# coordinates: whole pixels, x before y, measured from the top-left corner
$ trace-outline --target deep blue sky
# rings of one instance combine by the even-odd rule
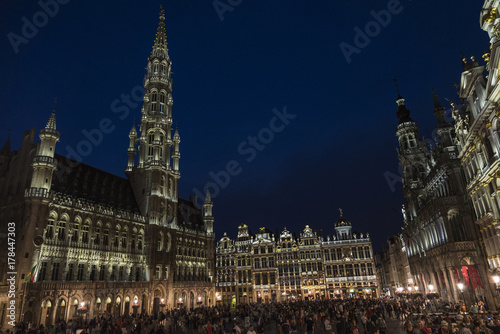
[[[369,11],[387,9],[388,1],[243,1],[220,18],[211,1],[177,0],[165,2],[167,39],[173,64],[173,116],[181,135],[181,166],[180,195],[186,199],[194,188],[202,189],[211,171],[218,172],[231,160],[239,161],[243,170],[214,199],[215,230],[219,239],[225,230],[234,237],[238,223],[245,222],[256,232],[260,226],[283,230],[283,226],[298,233],[307,225],[331,235],[341,206],[356,230],[371,233],[375,249],[381,249],[387,237],[400,230],[402,223],[400,208],[403,201],[400,183],[395,184],[396,191],[391,191],[383,173],[398,173],[395,131],[397,120],[393,76],[398,77],[402,95],[425,136],[429,137],[436,122],[432,114],[432,87],[436,90],[446,108],[445,97],[458,100],[453,83],[461,80],[461,53],[478,58],[489,48],[488,37],[478,26],[482,1],[401,1],[402,11],[391,16],[391,20],[348,64],[339,46],[343,41],[354,46],[355,26],[363,29],[373,18]],[[85,138],[81,131],[95,129],[103,118],[109,118],[115,127],[91,153],[83,158],[84,163],[123,176],[127,160],[128,133],[134,120],[140,120],[140,105],[122,120],[112,111],[111,103],[142,83],[158,23],[159,1],[69,1],[32,37],[15,52],[8,38],[10,32],[22,35],[23,16],[31,23],[41,8],[35,1],[19,0],[0,4],[0,78],[1,146],[7,138],[8,129],[12,129],[12,148],[18,149],[24,130],[45,126],[57,97],[57,126],[62,138],[55,151],[64,155]],[[269,125],[274,109],[284,110],[297,116],[249,164],[238,152],[238,145]]]

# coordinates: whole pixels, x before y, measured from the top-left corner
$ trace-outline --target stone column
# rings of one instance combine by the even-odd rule
[[[451,291],[455,302],[459,302],[458,301],[460,298],[459,294],[460,292],[458,291],[457,282],[455,281],[455,277],[453,271],[453,267],[448,267],[448,273],[451,287]]]
[[[439,273],[440,277],[442,275],[441,279],[443,280],[444,277],[444,282],[446,286],[447,298],[448,301],[453,301],[454,297],[452,293],[452,290],[451,283],[448,278],[446,267],[441,268]]]

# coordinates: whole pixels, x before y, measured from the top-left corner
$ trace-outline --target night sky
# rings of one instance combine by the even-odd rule
[[[401,1],[398,6],[396,1],[270,1],[218,0],[219,14],[212,1],[176,0],[162,3],[166,12],[166,26],[170,57],[173,63],[173,118],[181,135],[180,196],[187,199],[196,187],[201,193],[212,175],[225,170],[229,161],[238,161],[241,171],[213,196],[216,240],[226,231],[233,238],[240,223],[247,223],[255,234],[261,226],[281,231],[284,226],[298,234],[306,224],[327,234],[333,234],[340,207],[355,230],[370,233],[376,250],[381,250],[388,236],[402,229],[401,205],[403,200],[400,181],[389,185],[385,177],[398,175],[396,124],[396,91],[393,79],[397,75],[400,88],[412,117],[420,125],[421,135],[431,139],[434,126],[432,89],[436,90],[444,107],[450,107],[445,98],[459,100],[453,82],[460,82],[462,52],[477,59],[489,48],[488,35],[479,28],[479,17],[482,1]],[[0,55],[0,146],[4,143],[11,128],[11,147],[18,150],[24,130],[44,127],[57,99],[56,116],[61,139],[56,148],[57,153],[67,155],[86,139],[84,132],[98,128],[102,119],[110,119],[113,128],[88,154],[80,156],[84,163],[123,176],[127,161],[128,133],[134,121],[139,122],[141,104],[130,98],[128,113],[115,111],[126,105],[121,96],[139,93],[158,23],[159,1],[60,1],[58,12],[51,17],[40,14],[42,7],[35,1],[20,0],[0,3],[1,50]],[[275,132],[268,130],[275,114],[285,111],[290,115],[285,126],[275,121]],[[372,37],[354,42],[357,31],[367,29]],[[379,17],[384,26],[375,23],[375,13],[389,8],[393,12]],[[346,48],[357,48],[347,60],[340,47],[342,42]],[[39,26],[36,33],[22,27],[35,21]],[[260,137],[265,144],[259,141],[252,150],[249,137]]]

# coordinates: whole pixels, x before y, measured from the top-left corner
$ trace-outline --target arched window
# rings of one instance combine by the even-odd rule
[[[160,107],[159,109],[160,113],[165,113],[166,107],[165,102],[166,104],[166,94],[163,90],[160,94],[159,99]]]
[[[158,93],[155,91],[154,90],[151,94],[151,112],[156,112],[157,110],[158,97]]]

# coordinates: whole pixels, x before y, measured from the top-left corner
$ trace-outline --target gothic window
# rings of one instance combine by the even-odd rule
[[[409,135],[408,138],[408,144],[409,148],[415,148],[416,146],[416,141],[414,135]]]
[[[151,94],[151,110],[152,112],[156,112],[157,110],[158,97],[158,93],[155,91],[154,90]]]
[[[101,265],[100,268],[99,275],[99,279],[100,281],[104,281],[105,277],[105,265]]]
[[[161,92],[159,98],[160,106],[160,110],[159,108],[160,113],[164,113],[165,112],[165,108],[166,96],[165,92]]]
[[[78,240],[79,225],[76,222],[73,226],[73,234],[71,240],[73,242],[77,242]]]
[[[58,222],[58,239],[60,240],[64,240],[65,238],[66,222],[62,221]]]
[[[127,247],[127,232],[126,230],[122,232],[122,236],[121,245],[124,249],[125,248]]]
[[[121,266],[119,268],[119,281],[123,281],[124,275],[124,268],[125,267]]]
[[[89,226],[87,223],[83,225],[82,230],[82,242],[84,243],[88,243]]]
[[[103,240],[103,244],[104,246],[108,246],[109,244],[108,235],[109,237],[109,231],[108,229],[104,229]]]
[[[101,233],[100,227],[96,227],[95,232],[95,238],[94,243],[97,245],[101,244],[100,243],[100,231]]]
[[[58,263],[53,263],[52,270],[51,280],[53,281],[57,281],[59,276],[59,270],[60,264]]]
[[[47,239],[51,239],[53,238],[54,228],[54,220],[48,220],[47,226],[45,232],[45,238]]]
[[[84,264],[79,264],[78,266],[77,279],[78,281],[82,281],[83,280],[84,270]]]
[[[73,280],[73,276],[74,264],[73,265],[72,263],[68,265],[68,270],[66,276],[66,281],[71,281]]]
[[[142,250],[142,238],[143,238],[142,234],[143,233],[139,234],[138,239],[138,250]]]
[[[161,65],[161,75],[166,75],[166,65],[167,64],[163,63]]]
[[[157,251],[161,251],[163,247],[163,234],[161,231],[157,238]]]
[[[153,65],[153,70],[154,74],[158,74],[159,70],[159,65],[156,61]]]
[[[96,266],[97,265],[92,265],[90,276],[89,280],[93,282],[94,280],[95,282]]]

